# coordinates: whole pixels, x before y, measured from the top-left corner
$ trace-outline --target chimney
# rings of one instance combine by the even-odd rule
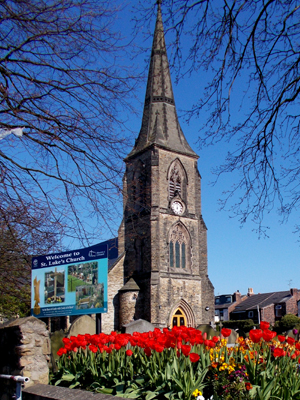
[[[293,297],[295,295],[296,296],[298,292],[298,289],[296,288],[292,288],[291,287],[290,292]]]
[[[241,295],[238,289],[234,294],[234,301],[238,303],[242,302],[241,301]]]
[[[253,295],[254,295],[253,288],[248,288],[248,291],[247,296],[249,297]]]

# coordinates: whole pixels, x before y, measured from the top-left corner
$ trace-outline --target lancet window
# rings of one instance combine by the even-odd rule
[[[187,230],[182,223],[177,223],[171,230],[169,240],[169,263],[170,267],[176,270],[181,270],[179,269],[185,270],[190,267],[191,259],[191,247],[190,236]]]

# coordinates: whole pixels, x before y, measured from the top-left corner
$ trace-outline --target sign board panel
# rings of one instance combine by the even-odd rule
[[[32,261],[31,304],[31,314],[36,317],[40,318],[73,315],[92,314],[107,312],[107,285],[108,263],[108,254],[107,245],[95,245],[87,248],[42,256],[34,257]]]

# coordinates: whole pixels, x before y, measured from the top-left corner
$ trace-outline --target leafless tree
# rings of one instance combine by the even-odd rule
[[[177,70],[178,77],[197,71],[200,80],[207,76],[209,81],[203,93],[199,93],[199,100],[189,111],[189,117],[202,116],[203,111],[209,111],[210,116],[200,131],[199,144],[204,145],[216,143],[222,140],[230,143],[230,150],[223,164],[216,169],[218,178],[224,173],[240,172],[234,186],[223,197],[222,207],[231,209],[235,215],[239,216],[242,223],[251,218],[261,227],[262,221],[265,213],[276,207],[284,220],[291,212],[297,210],[300,204],[300,112],[299,104],[300,82],[300,3],[293,0],[270,0],[266,1],[224,0],[217,1],[165,0],[163,4],[165,27],[174,34],[173,58],[171,62]]]
[[[136,82],[133,72],[122,63],[129,49],[120,35],[115,29],[115,21],[118,10],[112,3],[104,0],[5,0],[0,3],[0,197],[8,203],[10,208],[22,209],[30,214],[28,218],[32,218],[48,209],[50,213],[43,223],[61,227],[65,234],[83,240],[101,238],[101,226],[110,226],[120,182],[121,161],[127,149],[127,140],[119,111],[130,110],[129,97]],[[0,214],[7,210],[0,203]]]

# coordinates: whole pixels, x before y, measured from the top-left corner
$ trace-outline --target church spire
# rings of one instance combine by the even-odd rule
[[[181,129],[178,119],[175,104],[167,54],[165,40],[161,10],[161,0],[157,1],[157,17],[153,40],[152,50],[149,69],[147,86],[143,113],[142,126],[134,147],[127,157],[130,158],[140,152],[153,145],[156,145],[165,149],[179,153],[199,157],[191,148],[187,142]]]

